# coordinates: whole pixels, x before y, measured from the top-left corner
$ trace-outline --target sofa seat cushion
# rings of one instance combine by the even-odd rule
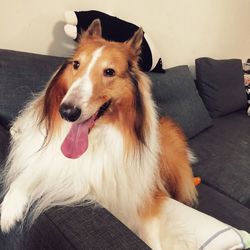
[[[212,120],[209,115],[199,95],[190,71],[189,70],[188,66],[184,65],[171,68],[166,70],[165,74],[149,73],[149,75],[152,81],[152,88],[153,96],[159,110],[160,115],[164,116],[168,116],[175,120],[184,131],[187,137],[190,138],[196,135],[202,131],[206,128],[212,125]]]
[[[65,59],[59,57],[49,56],[6,50],[1,49],[0,52],[0,116],[1,122],[6,126],[16,117],[18,113],[23,107],[28,100],[36,93],[42,90],[50,78],[52,74],[57,68]]]
[[[218,118],[214,120],[214,126],[208,129],[199,135],[190,140],[190,145],[198,158],[198,163],[194,165],[194,173],[202,178],[202,181],[208,184],[208,185],[217,189],[221,192],[244,204],[246,204],[250,199],[250,166],[249,168],[250,156],[249,152],[250,146],[250,118],[245,115],[245,111],[238,111],[229,115]]]
[[[236,228],[250,232],[250,222],[245,218],[250,218],[250,209],[236,201],[219,192],[205,184],[200,184],[198,187],[199,199],[199,203],[197,209],[202,212],[212,216]]]

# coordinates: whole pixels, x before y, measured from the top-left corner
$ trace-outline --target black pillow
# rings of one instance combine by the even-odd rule
[[[74,16],[77,34],[75,34],[76,38],[74,39],[77,41],[79,40],[83,31],[87,29],[94,19],[100,19],[102,27],[102,35],[105,39],[120,42],[126,41],[132,37],[134,32],[140,27],[132,23],[111,15],[106,14],[106,13],[94,10],[87,11],[78,11],[72,12],[67,11],[65,14],[65,20],[67,24],[71,24],[72,19],[68,20],[70,15],[70,19]],[[159,56],[157,49],[147,34],[144,34],[142,43],[140,59],[139,64],[141,71],[148,71],[157,72],[161,73],[164,72],[162,60]],[[66,23],[65,30],[66,34],[69,35],[67,32],[67,25]]]
[[[247,99],[245,91],[244,82],[244,77],[242,63],[240,59],[216,60],[209,58],[204,57],[195,60],[196,68],[197,86],[199,93],[203,100],[209,112],[212,117],[218,117],[238,110],[247,107]]]
[[[168,116],[175,120],[184,131],[187,137],[190,138],[196,135],[205,129],[212,125],[212,120],[209,115],[199,95],[197,90],[192,76],[189,70],[188,66],[178,66],[173,68],[167,69],[164,74],[148,73],[151,78],[152,82],[152,90],[154,99],[158,107],[160,115]]]

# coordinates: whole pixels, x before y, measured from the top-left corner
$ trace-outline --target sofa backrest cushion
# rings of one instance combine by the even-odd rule
[[[165,73],[161,74],[157,73],[148,73],[152,81],[152,90],[154,99],[158,107],[159,114],[164,116],[168,116],[175,120],[184,131],[187,137],[190,138],[196,135],[205,129],[212,125],[212,120],[209,115],[199,95],[197,90],[192,76],[189,70],[188,66],[178,66],[173,68],[167,69]]]
[[[0,172],[2,171],[1,167],[4,165],[8,151],[9,147],[9,134],[8,130],[6,130],[0,123]]]
[[[244,85],[244,77],[242,63],[240,59],[216,60],[205,57],[202,58],[196,59],[195,64],[196,64],[197,86],[199,93],[203,100],[210,114],[213,118],[221,116],[247,107],[247,98]]]
[[[8,127],[10,123],[18,114],[18,113],[33,96],[35,94],[42,90],[57,67],[65,61],[65,58],[20,52],[5,50],[0,50],[0,123]],[[174,119],[183,129],[189,139],[211,125],[212,123],[207,111],[199,96],[190,72],[187,66],[179,66],[167,70],[166,73],[148,73],[153,82],[152,88],[153,92],[153,96],[158,107],[160,115],[167,115]]]
[[[36,93],[42,90],[50,78],[52,74],[57,68],[65,59],[64,58],[34,54],[22,52],[18,52],[7,50],[0,50],[0,121],[3,125],[8,126],[11,121],[16,117],[18,113],[23,107],[28,100]]]

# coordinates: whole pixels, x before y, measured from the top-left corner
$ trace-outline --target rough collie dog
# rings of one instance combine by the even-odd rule
[[[26,106],[14,123],[12,129],[13,133],[10,153],[7,161],[4,179],[4,192],[5,196],[1,205],[1,228],[3,232],[8,232],[19,221],[23,220],[31,206],[33,219],[50,207],[58,205],[78,204],[86,200],[91,200],[99,203],[106,208],[118,218],[154,249],[164,249],[160,239],[164,233],[161,229],[160,222],[168,197],[172,197],[186,204],[192,205],[196,199],[196,190],[194,185],[192,172],[189,161],[189,150],[182,131],[169,119],[159,119],[151,96],[149,79],[138,68],[138,62],[143,34],[142,28],[138,30],[128,42],[121,43],[104,40],[101,35],[101,25],[99,20],[95,20],[84,33],[78,47],[73,56],[62,65],[52,78],[47,87],[43,92]]]

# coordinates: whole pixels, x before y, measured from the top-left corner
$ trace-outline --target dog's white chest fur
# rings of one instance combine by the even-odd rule
[[[32,139],[34,147],[18,147],[13,151],[16,159],[24,160],[20,164],[24,167],[22,175],[26,175],[24,181],[31,179],[35,182],[33,186],[32,195],[34,200],[42,196],[42,198],[38,204],[42,207],[48,207],[56,205],[82,202],[86,199],[95,200],[105,207],[121,220],[132,228],[136,227],[136,220],[138,208],[142,203],[150,194],[150,189],[154,174],[156,164],[152,160],[152,155],[144,151],[129,153],[125,152],[124,142],[123,136],[120,131],[111,125],[103,125],[92,130],[89,135],[89,145],[87,150],[79,159],[69,159],[64,156],[60,149],[63,140],[69,128],[67,125],[58,136],[53,138],[47,146],[41,150],[38,149],[42,144],[44,138],[40,130],[35,126],[29,126],[22,130],[15,144],[21,143],[27,146]],[[34,138],[36,138],[36,142],[34,145]],[[21,157],[16,157],[18,153]],[[143,152],[146,154],[142,157]]]

